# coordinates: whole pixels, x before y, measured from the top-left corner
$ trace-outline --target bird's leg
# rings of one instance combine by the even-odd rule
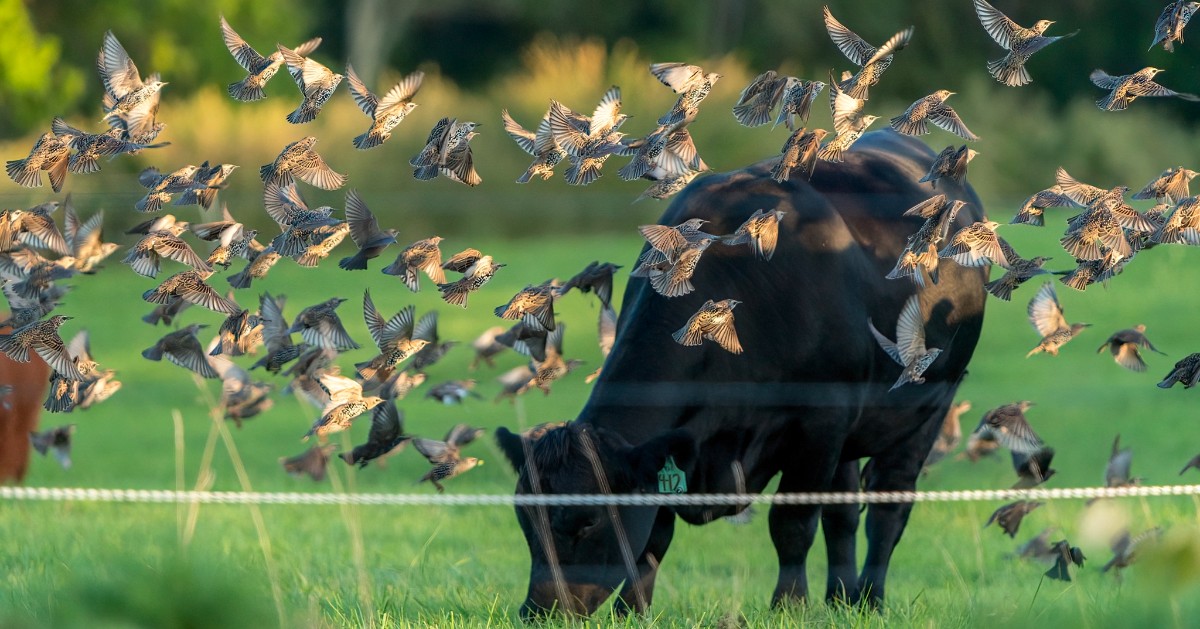
[[[432,484],[434,485],[439,494],[444,493],[444,486],[440,484],[437,480],[431,479]]]

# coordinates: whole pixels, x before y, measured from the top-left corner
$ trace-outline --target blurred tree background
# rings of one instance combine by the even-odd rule
[[[323,140],[318,149],[335,168],[351,174],[350,186],[400,202],[397,189],[417,190],[418,182],[395,179],[435,121],[445,115],[484,122],[476,160],[487,187],[510,189],[525,159],[499,128],[499,109],[507,108],[531,129],[551,98],[586,112],[609,84],[623,87],[626,112],[636,115],[624,132],[646,134],[675,98],[644,71],[648,62],[678,60],[701,64],[724,75],[692,129],[702,155],[715,170],[730,170],[777,153],[787,134],[737,127],[728,110],[749,79],[768,68],[819,81],[851,67],[829,40],[821,20],[821,1],[715,0],[702,6],[684,1],[535,2],[524,0],[442,0],[422,3],[363,0],[305,2],[161,0],[155,3],[0,0],[0,145],[8,160],[24,152],[57,114],[86,129],[98,129],[101,84],[93,67],[103,32],[112,29],[145,75],[157,71],[170,83],[163,95],[166,149],[112,162],[104,168],[131,174],[151,164],[166,170],[205,159],[242,164],[226,198],[250,203],[262,193],[253,171],[291,141],[312,133]],[[1058,21],[1047,34],[1079,33],[1040,52],[1028,65],[1035,82],[1019,89],[1000,86],[985,71],[985,62],[1003,55],[976,19],[971,0],[894,2],[855,1],[830,3],[834,16],[875,45],[912,24],[916,35],[872,93],[868,111],[881,116],[878,128],[914,100],[942,87],[958,93],[951,102],[982,140],[970,177],[985,199],[1013,202],[1051,183],[1056,165],[1098,185],[1143,185],[1143,179],[1193,158],[1198,104],[1172,99],[1145,99],[1122,113],[1098,112],[1093,102],[1104,94],[1087,80],[1095,67],[1120,75],[1151,65],[1167,69],[1161,83],[1180,92],[1200,92],[1200,36],[1171,52],[1146,50],[1163,3],[1116,0],[997,0],[994,4],[1023,26],[1044,18]],[[261,53],[319,35],[325,40],[313,57],[339,71],[349,59],[372,88],[382,92],[398,77],[418,68],[428,73],[415,112],[385,147],[364,154],[353,151],[340,135],[361,133],[367,122],[342,93],[316,123],[297,128],[279,120],[299,100],[285,77],[271,82],[266,103],[235,104],[223,88],[243,75],[222,44],[216,15],[222,14]],[[652,201],[627,209],[642,188],[609,174],[583,194],[556,180],[537,184],[548,228],[609,228],[658,213]],[[440,181],[402,199],[407,207],[468,215],[462,201],[471,191]],[[72,176],[68,188],[84,193],[140,195],[135,184]],[[527,192],[487,196],[495,217],[531,209]],[[477,216],[473,227],[517,230],[511,221]],[[6,207],[34,193],[7,184],[2,192]],[[936,152],[956,139],[937,130],[925,138]],[[340,194],[315,193],[315,200],[340,206]],[[829,127],[828,112],[822,105],[811,124]]]

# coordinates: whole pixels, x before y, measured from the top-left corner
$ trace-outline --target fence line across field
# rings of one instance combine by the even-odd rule
[[[0,487],[0,499],[19,501],[242,504],[271,505],[455,506],[687,506],[758,505],[810,505],[981,501],[1004,500],[1043,500],[1200,495],[1200,485],[1170,485],[1164,486],[1098,487],[936,491],[903,491],[743,494],[528,494],[521,495],[493,494],[436,495],[432,494],[258,492],[113,489],[92,488]]]

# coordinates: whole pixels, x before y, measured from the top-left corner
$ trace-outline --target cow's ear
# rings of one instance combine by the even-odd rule
[[[692,469],[697,447],[695,440],[687,430],[677,429],[661,435],[631,450],[632,465],[638,484],[656,484],[659,471],[664,467],[668,457],[672,457],[677,467],[684,471]]]
[[[495,438],[500,448],[513,466],[514,470],[519,473],[525,462],[525,447],[522,442],[523,438],[518,434],[513,433],[504,427],[498,427],[495,432]]]

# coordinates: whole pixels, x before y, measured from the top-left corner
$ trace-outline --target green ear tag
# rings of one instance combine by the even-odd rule
[[[687,492],[686,474],[676,466],[673,457],[668,457],[663,467],[658,473],[658,493],[681,494]]]

